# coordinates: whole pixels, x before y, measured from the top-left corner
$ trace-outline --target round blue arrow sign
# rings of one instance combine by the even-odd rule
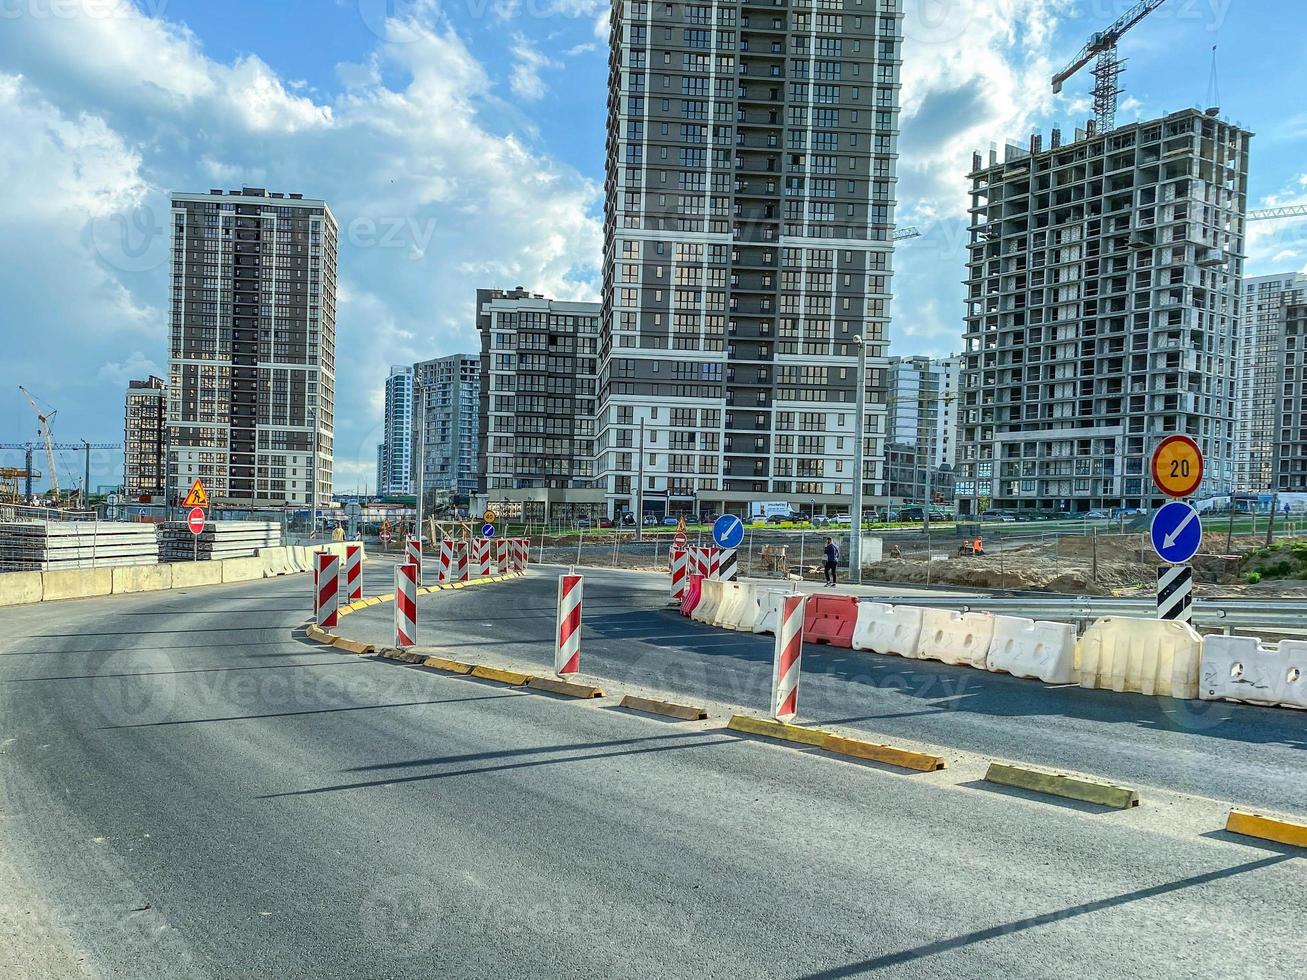
[[[482,533],[483,537],[488,539],[493,537],[495,533],[495,526],[490,523],[484,523],[482,529]]]
[[[1150,534],[1152,546],[1163,561],[1173,564],[1182,564],[1191,560],[1198,551],[1202,538],[1201,520],[1198,513],[1189,503],[1173,501],[1163,506],[1155,515],[1151,524]]]
[[[742,543],[744,535],[744,527],[740,518],[733,515],[723,515],[714,522],[712,534],[715,544],[719,547],[728,549],[736,548]]]

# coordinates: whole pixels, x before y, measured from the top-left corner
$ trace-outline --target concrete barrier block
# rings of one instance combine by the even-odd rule
[[[43,597],[42,572],[12,572],[10,573],[0,573],[0,607],[41,602]]]
[[[918,648],[918,658],[937,660],[949,664],[970,666],[985,670],[994,631],[994,615],[986,612],[972,612],[962,613],[950,610],[927,609],[923,612],[921,633]]]
[[[108,595],[112,594],[112,569],[108,568],[85,569],[42,572],[42,595],[43,601]]]
[[[1276,649],[1267,648],[1258,638],[1211,635],[1203,639],[1200,674],[1200,698],[1207,700],[1220,699],[1258,704],[1307,709],[1307,641],[1282,640]]]
[[[113,594],[125,594],[164,590],[172,588],[172,565],[168,564],[120,567],[111,569],[112,585]]]
[[[1202,642],[1200,635],[1188,624],[1172,621],[1107,617],[1098,620],[1087,629],[1077,646],[1076,663],[1081,687],[1192,699],[1198,698]]]
[[[223,583],[252,581],[264,578],[263,563],[257,556],[247,558],[239,558],[225,559],[219,562],[221,566],[221,580]]]
[[[865,650],[913,659],[917,658],[924,610],[916,607],[891,605],[863,600],[859,603],[852,644],[854,649]]]
[[[722,599],[719,604],[712,625],[728,629],[740,629],[739,622],[747,617],[752,622],[752,613],[748,607],[757,608],[753,596],[753,587],[732,582],[721,582]]]
[[[1025,678],[1037,678],[1049,683],[1070,684],[1076,679],[1075,668],[1076,631],[1074,625],[1037,621],[1023,617],[994,616],[994,632],[986,663],[987,669]]]
[[[182,588],[221,584],[222,580],[222,563],[218,561],[201,561],[199,562],[180,562],[172,564],[172,588]]]

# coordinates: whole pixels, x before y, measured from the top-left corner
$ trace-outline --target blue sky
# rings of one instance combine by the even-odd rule
[[[598,298],[608,6],[585,0],[0,0],[0,339],[0,441],[29,439],[36,425],[18,383],[56,407],[59,440],[121,441],[122,391],[128,378],[166,372],[166,247],[161,231],[169,192],[251,184],[327,198],[342,225],[337,414],[337,489],[372,484],[386,365],[477,348],[472,310],[475,287],[522,285],[565,298]],[[1088,114],[1088,75],[1075,79],[1055,98],[1047,80],[1096,31],[1133,4],[1129,0],[907,0],[899,220],[926,232],[896,255],[893,353],[947,353],[956,349],[961,326],[967,171],[972,150],[1083,122]],[[1124,120],[1212,102],[1211,47],[1217,45],[1219,103],[1227,116],[1254,130],[1251,205],[1307,201],[1307,5],[1287,0],[1170,0],[1127,37]],[[1307,268],[1307,221],[1256,225],[1250,244],[1250,274]],[[108,453],[96,459],[93,483],[116,483],[122,461]],[[69,455],[64,481],[81,468]]]

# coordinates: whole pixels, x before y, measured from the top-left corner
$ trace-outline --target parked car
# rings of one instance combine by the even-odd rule
[[[826,527],[831,523],[829,517],[822,515],[816,515],[812,518],[811,522],[814,527]]]
[[[599,528],[614,528],[614,522],[608,518],[600,518],[598,524]]]
[[[990,509],[981,514],[981,520],[991,522],[1016,522],[1016,517],[1009,513],[1004,511]]]
[[[665,518],[661,522],[663,526],[676,527],[679,522],[678,518],[669,516]]]
[[[582,517],[577,520],[575,526],[580,529],[588,529],[593,527],[593,523],[589,517]]]
[[[851,525],[852,521],[850,515],[846,514],[837,514],[829,517],[828,523],[832,525]]]
[[[1093,509],[1081,515],[1084,520],[1105,520],[1110,519],[1111,515],[1108,511],[1100,509]]]

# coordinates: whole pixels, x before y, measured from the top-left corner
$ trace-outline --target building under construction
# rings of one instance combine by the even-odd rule
[[[1187,110],[1105,132],[1091,125],[1064,144],[1056,130],[1047,149],[1036,136],[1029,145],[974,158],[961,404],[957,501],[962,514],[975,514],[990,508],[1084,511],[1107,507],[1154,507],[1162,503],[1148,475],[1148,457],[1158,437],[1185,432],[1198,440],[1208,463],[1200,494],[1228,492],[1233,482],[1236,329],[1243,260],[1250,133],[1218,117],[1217,111]]]

